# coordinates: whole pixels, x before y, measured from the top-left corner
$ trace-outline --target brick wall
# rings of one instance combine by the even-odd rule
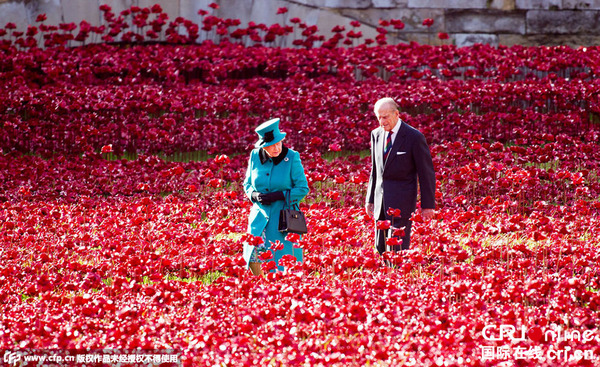
[[[245,23],[251,20],[260,23],[270,24],[287,21],[293,17],[298,17],[310,24],[316,24],[322,34],[328,35],[334,25],[344,25],[350,30],[350,21],[359,20],[364,24],[360,29],[366,38],[375,37],[379,19],[400,19],[406,24],[405,28],[396,34],[390,34],[390,42],[453,43],[461,46],[476,43],[488,43],[494,45],[568,45],[574,47],[600,44],[600,0],[26,0],[0,0],[0,27],[9,22],[16,23],[21,30],[33,22],[38,14],[45,13],[47,17],[46,25],[73,22],[78,23],[84,19],[95,25],[101,22],[99,6],[106,3],[118,12],[133,5],[144,7],[159,3],[172,19],[181,16],[199,23],[198,9],[208,9],[208,4],[216,1],[220,6],[215,15],[226,18],[236,18]],[[434,23],[429,29],[421,24],[424,18],[434,18]],[[437,38],[439,32],[449,33],[450,39],[442,41]],[[278,7],[288,7],[289,13],[275,15]]]

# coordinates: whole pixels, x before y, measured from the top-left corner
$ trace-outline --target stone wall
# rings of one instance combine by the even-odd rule
[[[360,29],[366,38],[374,38],[379,19],[400,19],[406,24],[404,29],[388,37],[391,43],[413,41],[432,44],[451,43],[461,46],[477,43],[488,43],[494,45],[568,45],[574,47],[600,44],[600,0],[0,0],[0,28],[8,22],[13,22],[22,30],[34,22],[38,14],[45,13],[47,17],[46,24],[77,23],[84,19],[97,26],[102,23],[99,5],[108,4],[117,13],[133,5],[147,7],[157,3],[173,19],[180,16],[200,24],[199,9],[209,9],[208,5],[215,1],[220,7],[214,14],[224,18],[240,19],[244,25],[249,21],[268,24],[288,22],[290,18],[297,17],[309,24],[318,26],[321,34],[328,36],[335,25],[342,25],[351,30],[350,22],[357,19],[363,24]],[[422,20],[431,17],[435,23],[429,28],[422,26]],[[275,15],[279,7],[288,7],[288,13]],[[450,39],[439,40],[438,32],[448,33]]]

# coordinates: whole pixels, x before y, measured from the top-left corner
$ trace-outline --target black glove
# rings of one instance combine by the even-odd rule
[[[262,203],[265,204],[270,204],[276,201],[283,200],[285,200],[284,192],[280,191],[275,191],[277,192],[266,193],[261,195],[262,197]]]
[[[276,201],[281,200],[285,200],[284,192],[280,191],[275,191],[277,192],[265,193],[253,192],[251,195],[253,201],[266,205],[268,205]]]

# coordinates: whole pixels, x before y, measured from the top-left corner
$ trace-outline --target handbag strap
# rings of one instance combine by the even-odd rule
[[[290,201],[290,190],[285,190],[284,192],[285,200],[284,209],[287,208],[291,208]]]
[[[291,190],[285,190],[284,192],[285,200],[284,209],[287,208],[291,209],[296,208],[294,209],[299,210],[299,208],[298,204],[295,204],[293,207],[291,204]]]

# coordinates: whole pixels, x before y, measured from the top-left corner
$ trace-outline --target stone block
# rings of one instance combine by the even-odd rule
[[[355,8],[364,9],[368,8],[372,6],[372,0],[325,0],[325,4],[324,7],[335,8]]]
[[[600,1],[596,0],[563,0],[563,9],[567,9],[588,10],[600,10]]]
[[[0,3],[0,28],[4,28],[7,23],[14,23],[17,27],[16,31],[25,31],[29,23],[28,14],[26,9],[24,3],[20,2],[9,2],[5,3]]]
[[[525,35],[511,34],[502,34],[498,35],[499,45],[503,45],[511,47],[511,46],[518,45],[522,45],[526,46],[530,45],[531,40],[530,42],[529,36]]]
[[[39,14],[46,14],[47,20],[43,23],[50,25],[57,25],[64,22],[62,18],[62,8],[60,0],[40,0],[42,1],[30,2],[25,2],[25,7],[27,11],[27,22],[32,25],[39,25],[35,21]]]
[[[561,9],[563,1],[561,0],[516,0],[515,4],[517,9],[529,10],[530,9],[537,9],[554,10]]]
[[[250,21],[254,21],[256,23],[263,23],[269,26],[276,23],[282,24],[291,18],[297,17],[305,21],[304,17],[306,16],[305,11],[306,7],[293,4],[282,4],[282,2],[275,0],[251,1],[241,4],[235,0],[229,0],[232,4],[238,3],[237,8],[232,8],[232,13],[242,14],[246,15],[243,23],[246,24]],[[287,5],[288,12],[281,14],[277,14],[277,9],[284,6],[282,5]],[[313,8],[309,8],[307,9],[316,10]]]
[[[426,32],[445,32],[445,15],[443,9],[412,9],[408,8],[386,9],[378,9],[373,8],[359,11],[348,9],[340,10],[340,13],[344,16],[356,19],[363,23],[378,28],[380,19],[388,20],[393,19],[399,19],[403,21],[405,25],[404,29],[397,32],[399,33]],[[422,25],[424,19],[429,18],[434,19],[434,23],[429,29]],[[388,32],[396,32],[392,27],[388,27]]]
[[[600,11],[580,11],[570,10],[558,11],[536,10],[532,10],[527,12],[526,20],[528,33],[533,34],[581,34],[600,35]]]
[[[507,11],[511,11],[516,9],[516,7],[515,0],[491,0],[489,4],[489,8],[492,9],[502,10]]]
[[[462,33],[458,34],[454,34],[454,38],[456,46],[460,47],[471,46],[475,44],[488,44],[497,47],[499,43],[498,35],[493,34],[489,34],[483,33],[479,34],[469,33]]]
[[[391,44],[416,42],[416,43],[424,45],[427,44],[435,46],[444,45],[449,45],[454,44],[455,40],[451,34],[450,39],[441,40],[437,37],[437,33],[424,33],[417,32],[413,33],[407,33],[399,34],[397,38],[390,38]]]
[[[488,7],[488,0],[409,0],[408,5],[409,8],[419,8],[454,9],[484,9]]]
[[[62,0],[62,9],[64,22],[69,23],[73,22],[79,25],[82,20],[85,20],[94,26],[97,26],[101,24],[100,13],[98,2],[94,1],[88,1],[82,2],[78,0]]]
[[[179,16],[189,20],[197,24],[201,25],[202,17],[198,13],[199,10],[209,11],[210,14],[214,11],[208,5],[215,1],[207,0],[179,0]],[[174,20],[170,13],[169,15],[170,20]]]
[[[474,11],[448,11],[446,14],[446,28],[448,33],[515,33],[524,34],[526,31],[526,21],[525,12],[509,12],[489,11],[485,12],[472,10]]]
[[[364,9],[368,8],[372,6],[372,0],[288,0],[291,2],[311,7],[322,8],[359,8]]]
[[[339,13],[331,9],[325,9],[313,8],[296,5],[289,7],[289,14],[284,24],[290,24],[288,20],[295,17],[299,18],[309,26],[316,25],[318,29],[318,34],[323,35],[327,39],[334,35],[331,29],[337,25],[344,26],[347,32],[352,28],[349,23],[354,19],[345,18],[339,15]],[[291,47],[294,39],[302,39],[301,32],[303,31],[294,25],[294,33],[287,37],[282,46]],[[364,32],[363,26],[359,28]]]
[[[375,8],[404,8],[408,7],[408,4],[409,0],[372,0],[372,6]]]
[[[362,25],[359,27],[354,27],[349,24],[355,19],[342,16],[338,13],[331,11],[321,11],[317,13],[317,20],[316,24],[320,31],[319,33],[323,34],[327,39],[335,35],[331,31],[335,26],[340,25],[345,27],[345,31],[341,34],[344,35],[351,30],[362,33],[362,37],[354,41],[356,44],[363,43],[366,38],[374,39],[377,34],[374,27],[366,25]]]
[[[507,35],[499,35],[500,44],[508,46],[518,45],[531,46],[538,46],[542,45],[549,46],[556,46],[565,45],[574,48],[590,46],[595,46],[600,44],[600,36],[580,35]]]

